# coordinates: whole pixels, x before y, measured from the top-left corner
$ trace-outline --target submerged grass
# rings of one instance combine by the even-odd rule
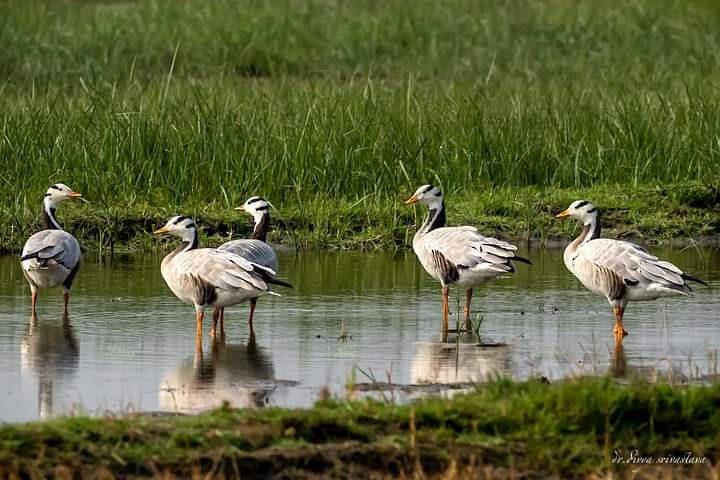
[[[720,6],[715,2],[670,0],[533,2],[529,1],[419,0],[410,8],[403,2],[315,0],[270,2],[197,0],[124,2],[66,0],[58,2],[6,2],[0,5],[0,163],[0,183],[12,194],[0,207],[0,249],[16,249],[27,236],[47,185],[61,180],[85,194],[90,203],[67,216],[89,246],[146,246],[138,227],[176,211],[230,222],[229,209],[255,193],[266,196],[278,209],[296,245],[395,246],[407,222],[395,203],[425,182],[440,184],[473,224],[492,219],[500,229],[520,238],[535,237],[535,225],[528,224],[538,196],[564,201],[541,208],[565,208],[568,192],[602,193],[592,199],[601,208],[619,208],[618,202],[602,203],[620,196],[635,202],[656,200],[648,191],[674,191],[672,210],[694,209],[691,218],[648,211],[636,228],[642,233],[693,237],[718,233],[720,166],[720,93],[716,79],[720,73]],[[499,199],[533,206],[497,205]],[[487,204],[508,216],[482,210]]]
[[[520,383],[498,380],[482,386],[474,393],[447,399],[428,399],[405,406],[374,402],[323,401],[310,410],[238,410],[226,407],[193,417],[61,418],[45,422],[0,426],[0,472],[25,476],[49,475],[61,468],[72,475],[110,470],[116,475],[149,475],[161,472],[184,476],[200,473],[229,474],[253,479],[293,471],[299,478],[322,474],[333,476],[349,472],[362,476],[389,477],[402,474],[446,474],[452,468],[463,470],[491,468],[521,476],[555,475],[562,478],[614,473],[623,477],[642,468],[647,473],[658,467],[658,461],[648,466],[617,463],[617,457],[628,458],[634,448],[644,457],[684,456],[687,451],[702,463],[690,468],[674,465],[675,473],[711,478],[720,442],[720,390],[717,385],[689,387],[639,384],[620,386],[608,379],[584,379],[551,385],[535,381]]]

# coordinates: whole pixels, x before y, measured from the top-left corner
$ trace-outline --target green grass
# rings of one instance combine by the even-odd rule
[[[578,198],[591,198],[602,210],[602,222],[606,236],[636,239],[645,243],[660,242],[673,245],[695,242],[714,245],[720,228],[720,216],[714,204],[720,195],[719,187],[690,182],[682,186],[641,186],[630,189],[621,184],[581,188],[502,187],[485,191],[451,193],[447,199],[449,224],[474,224],[483,232],[535,246],[557,246],[557,242],[578,234],[579,230],[574,221],[558,220],[552,216]],[[329,199],[321,195],[303,197],[302,202],[288,204],[275,212],[269,241],[283,243],[298,249],[327,248],[352,249],[403,249],[410,245],[416,228],[426,215],[425,208],[404,206],[402,194],[387,198],[371,196],[357,201],[350,199]],[[126,251],[165,248],[149,233],[177,212],[183,211],[194,216],[203,233],[200,241],[205,245],[216,245],[231,238],[249,236],[252,226],[249,216],[235,212],[224,202],[214,200],[185,207],[160,207],[147,204],[119,207],[111,205],[99,206],[69,202],[62,206],[60,212],[68,230],[75,233],[89,249]],[[7,251],[19,249],[27,237],[39,227],[34,211],[30,210],[27,217],[16,223],[0,224],[0,244]]]
[[[690,453],[707,459],[704,466],[693,473],[710,477],[720,442],[719,386],[682,386],[635,384],[622,387],[608,379],[585,379],[550,385],[539,382],[516,383],[500,380],[478,387],[477,392],[448,399],[428,399],[405,406],[374,402],[323,401],[309,410],[264,409],[260,410],[238,410],[226,407],[193,417],[155,417],[139,416],[99,418],[74,417],[0,427],[0,471],[30,476],[47,475],[58,471],[90,474],[109,469],[116,475],[146,475],[158,471],[187,476],[192,472],[239,473],[245,478],[260,478],[274,472],[296,471],[298,477],[345,472],[366,476],[373,472],[391,477],[400,471],[433,474],[448,472],[454,460],[456,469],[474,468],[476,475],[485,465],[523,475],[584,476],[611,472],[628,474],[633,466],[612,464],[615,450],[626,456],[635,448],[645,456]],[[643,467],[646,475],[658,465]]]
[[[600,208],[635,210],[613,200],[620,198],[653,200],[636,218],[640,234],[695,237],[718,234],[720,166],[720,52],[720,6],[716,2],[679,0],[507,2],[465,0],[404,2],[323,0],[267,2],[182,0],[178,1],[104,2],[69,0],[64,2],[12,1],[0,4],[0,163],[0,183],[10,195],[0,206],[0,249],[17,249],[32,230],[42,194],[49,184],[61,181],[84,193],[90,203],[66,214],[86,246],[136,248],[149,244],[140,232],[176,212],[198,215],[220,224],[222,234],[233,219],[231,208],[255,193],[268,197],[284,219],[281,234],[301,246],[396,246],[405,243],[408,213],[395,204],[421,184],[432,181],[444,188],[455,210],[466,221],[485,224],[518,238],[566,232],[533,220],[529,212],[563,209],[576,193],[595,201]],[[659,201],[680,214],[667,216],[652,209]],[[699,191],[711,191],[700,204],[685,199]],[[679,192],[671,205],[657,192]],[[507,216],[483,210],[490,205]]]

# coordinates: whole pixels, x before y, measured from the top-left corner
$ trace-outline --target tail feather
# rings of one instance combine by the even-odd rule
[[[51,258],[44,258],[40,257],[39,252],[34,252],[25,255],[21,257],[21,262],[28,260],[32,260],[32,259],[36,260],[38,266],[42,268],[48,267],[48,263]]]
[[[290,283],[275,278],[267,280],[267,283],[278,285],[290,288],[294,288],[293,287]]]
[[[684,280],[699,283],[705,286],[710,286],[706,282],[691,275],[684,272],[681,276]]]
[[[523,257],[518,256],[515,256],[511,257],[511,260],[516,261],[530,265],[532,265],[532,262],[529,260]]]
[[[261,265],[254,264],[254,272],[258,274],[267,284],[271,284],[278,285],[290,288],[293,288],[292,285],[282,280],[275,278],[270,272],[274,272],[268,268],[260,266]]]

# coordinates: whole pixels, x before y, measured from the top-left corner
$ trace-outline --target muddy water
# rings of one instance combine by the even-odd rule
[[[715,374],[720,343],[720,257],[716,251],[690,249],[683,251],[655,251],[685,269],[711,282],[714,288],[696,287],[696,297],[629,305],[625,324],[630,333],[620,350],[613,344],[611,311],[605,300],[586,292],[564,268],[560,251],[531,252],[532,266],[519,265],[517,274],[476,290],[472,317],[482,319],[479,336],[451,335],[447,344],[440,341],[441,305],[439,286],[423,272],[412,253],[390,254],[329,253],[280,256],[280,274],[296,286],[279,297],[262,298],[257,305],[255,342],[249,341],[246,322],[248,305],[227,308],[226,342],[211,342],[206,331],[202,352],[196,352],[193,308],[178,301],[166,287],[159,273],[160,258],[151,256],[117,256],[112,259],[88,256],[74,287],[69,319],[63,319],[61,291],[42,292],[37,323],[30,322],[29,293],[16,258],[0,258],[0,421],[18,421],[76,412],[176,411],[194,413],[228,401],[239,406],[311,406],[326,387],[332,394],[347,395],[346,383],[356,383],[353,395],[364,395],[376,381],[405,387],[381,394],[403,401],[429,391],[450,395],[458,387],[501,374],[520,379],[542,375],[551,379],[589,374],[683,380]],[[406,386],[431,383],[445,386],[415,388]]]

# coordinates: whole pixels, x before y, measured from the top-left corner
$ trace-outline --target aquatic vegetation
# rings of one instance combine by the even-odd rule
[[[539,381],[521,383],[499,380],[481,386],[473,393],[448,399],[433,398],[402,406],[384,402],[324,400],[308,411],[279,409],[239,410],[225,407],[196,416],[155,417],[146,415],[97,418],[75,417],[0,427],[0,469],[4,474],[47,475],[61,470],[70,474],[112,472],[116,475],[148,475],[160,472],[183,475],[213,472],[252,478],[290,470],[300,477],[329,473],[339,468],[359,475],[440,474],[453,468],[478,472],[487,466],[521,475],[582,476],[622,471],[639,466],[617,463],[630,457],[635,449],[642,457],[684,456],[687,451],[697,463],[674,467],[676,472],[710,477],[716,459],[720,414],[716,407],[720,394],[718,385],[683,387],[664,384],[620,386],[608,379],[581,379],[549,385]],[[642,467],[647,473],[664,466],[656,462]]]

